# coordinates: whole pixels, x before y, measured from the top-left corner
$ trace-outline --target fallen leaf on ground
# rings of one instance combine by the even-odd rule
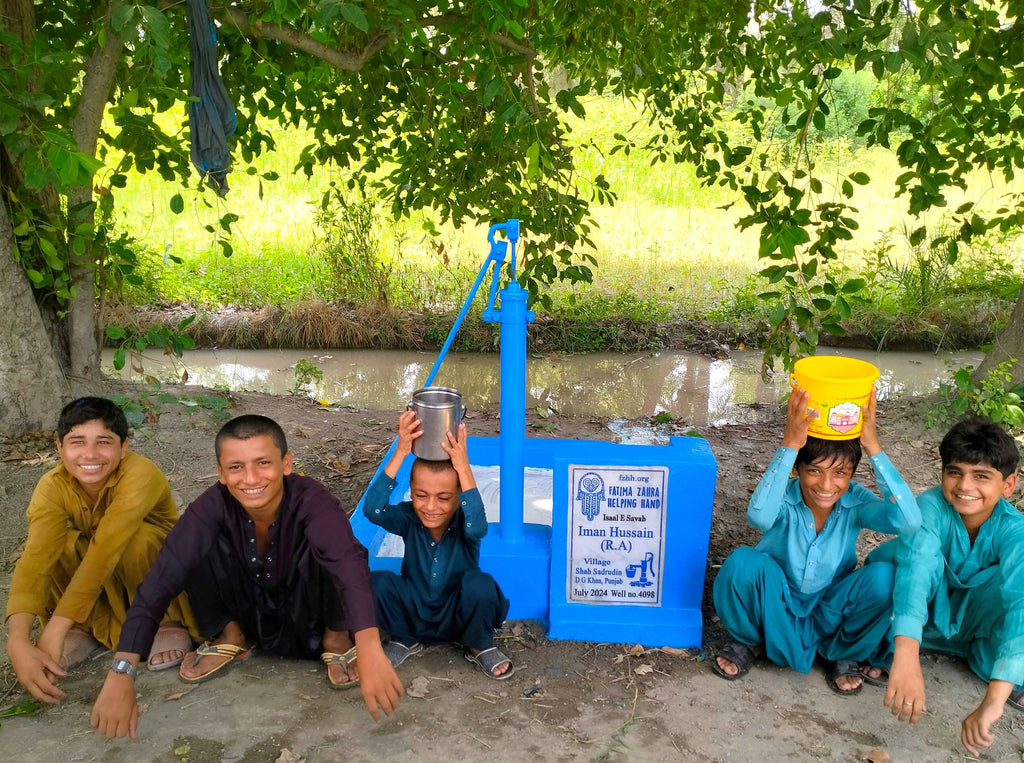
[[[426,698],[429,688],[429,680],[423,676],[419,676],[412,680],[411,684],[406,690],[406,695],[416,698]]]
[[[654,669],[652,664],[643,664],[634,669],[634,673],[637,675],[645,675],[651,673]]]
[[[640,657],[638,656],[643,656],[646,652],[645,648],[641,644],[637,644],[629,648],[628,653],[633,656]]]
[[[877,749],[868,752],[860,759],[872,763],[891,763],[892,759],[888,753],[885,750]]]
[[[174,748],[173,753],[176,756],[184,756],[188,754],[190,750],[190,744],[185,744]]]
[[[185,696],[191,692],[196,688],[196,685],[192,685],[178,690],[173,691],[167,694],[164,699],[170,701],[177,700]]]
[[[679,648],[665,646],[660,648],[660,651],[671,656],[678,657],[683,656],[687,656],[688,654],[687,650]]]
[[[282,748],[278,757],[274,763],[302,763],[305,759],[285,748]]]

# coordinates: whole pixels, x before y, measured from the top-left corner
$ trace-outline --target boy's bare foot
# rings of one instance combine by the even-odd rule
[[[359,681],[358,667],[355,659],[348,661],[347,666],[341,663],[327,662],[328,682],[335,686],[342,686]],[[324,651],[337,654],[344,654],[353,647],[354,642],[349,632],[341,632],[325,629],[323,639]]]
[[[179,670],[180,674],[184,679],[194,681],[215,671],[218,667],[236,658],[230,656],[214,654],[197,657],[197,653],[194,649],[186,654]],[[211,645],[227,644],[232,646],[241,647],[246,647],[246,639],[238,624],[231,621],[224,629],[219,637],[210,641]]]
[[[79,627],[75,626],[70,629],[66,635],[64,641],[63,652],[60,663],[63,668],[69,669],[81,663],[90,658],[103,648],[101,644],[90,633]]]

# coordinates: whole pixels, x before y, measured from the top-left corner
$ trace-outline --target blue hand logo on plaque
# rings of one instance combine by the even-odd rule
[[[606,499],[603,480],[598,474],[591,472],[584,475],[579,482],[579,489],[576,499],[581,502],[582,512],[590,522],[599,514],[602,501]]]

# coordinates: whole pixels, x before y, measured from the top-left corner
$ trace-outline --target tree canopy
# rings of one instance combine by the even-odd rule
[[[858,128],[867,142],[891,148],[904,170],[893,193],[913,216],[945,204],[946,193],[979,166],[1012,179],[1023,167],[1024,3],[957,0],[813,2],[506,0],[437,3],[426,7],[397,0],[210,0],[210,11],[217,25],[221,71],[239,112],[233,153],[239,168],[275,144],[269,124],[308,126],[313,140],[295,159],[298,172],[326,162],[351,170],[351,183],[386,198],[396,216],[427,208],[456,224],[517,216],[530,233],[522,278],[542,300],[538,284],[553,278],[591,278],[589,204],[615,196],[604,177],[581,177],[575,167],[566,114],[584,115],[583,95],[601,93],[640,100],[654,137],[643,142],[622,134],[615,150],[644,151],[655,161],[691,162],[703,181],[739,189],[748,208],[740,224],[759,227],[766,277],[785,298],[773,318],[770,357],[813,351],[820,329],[838,333],[860,285],[835,267],[859,215],[851,202],[855,185],[871,182],[857,167],[840,177],[819,177],[811,133],[836,118],[835,84],[844,66],[869,72],[892,93]],[[0,35],[0,174],[5,204],[0,213],[0,267],[23,274],[17,294],[2,284],[11,331],[38,341],[0,366],[0,393],[26,396],[13,371],[46,355],[74,379],[97,375],[103,289],[111,278],[135,278],[130,241],[110,225],[111,204],[130,167],[196,185],[184,130],[166,129],[165,111],[185,115],[189,68],[185,3],[0,0],[5,27]],[[951,211],[958,227],[953,235],[916,227],[912,237],[956,255],[958,244],[994,228],[1016,231],[1024,220],[1024,195],[1017,194],[987,217],[968,205]],[[0,430],[43,424],[61,390],[34,389],[42,408],[23,403],[0,415]],[[572,85],[556,91],[546,75],[556,66],[567,71]],[[229,234],[233,216],[226,214],[220,228]]]

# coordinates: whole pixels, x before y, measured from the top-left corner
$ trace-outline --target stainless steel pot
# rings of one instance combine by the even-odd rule
[[[425,387],[414,392],[408,408],[414,411],[421,422],[423,436],[413,441],[413,454],[422,459],[436,461],[449,460],[449,456],[441,447],[442,442],[447,443],[446,433],[450,432],[456,436],[465,411],[460,393],[454,389],[443,387]]]

